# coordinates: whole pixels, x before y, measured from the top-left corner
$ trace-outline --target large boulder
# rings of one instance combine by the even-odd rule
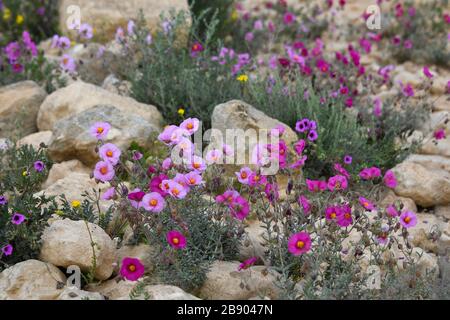
[[[88,110],[57,122],[54,127],[53,136],[49,145],[49,155],[55,161],[64,161],[74,159],[78,159],[88,166],[95,164],[100,159],[95,151],[97,144],[96,138],[92,137],[90,131],[90,127],[96,122],[107,122],[112,126],[106,141],[113,143],[123,150],[127,150],[132,142],[136,142],[145,147],[150,147],[152,142],[153,135],[160,131],[159,125],[147,121],[140,115],[129,111],[121,110],[113,106],[107,105],[98,105]]]
[[[132,19],[136,19],[141,9],[150,27],[155,27],[160,21],[160,14],[169,12],[171,9],[189,11],[187,0],[167,0],[163,1],[157,0],[131,0],[127,1],[111,0],[98,0],[94,1],[86,0],[61,0],[59,3],[59,25],[64,34],[69,34],[68,25],[71,21],[71,15],[73,15],[71,8],[79,9],[82,21],[82,23],[89,23],[94,27],[98,34],[113,36],[115,31],[118,26],[126,27],[128,20]]]
[[[212,130],[211,137],[212,145],[221,145],[221,143],[226,143],[234,146],[235,151],[239,150],[239,154],[245,155],[245,160],[248,165],[251,153],[257,143],[270,143],[271,139],[267,138],[270,130],[280,125],[285,128],[285,132],[283,138],[288,145],[298,140],[297,134],[288,126],[279,121],[268,116],[261,111],[242,101],[237,100],[233,100],[215,107],[212,116]],[[242,141],[245,145],[237,147],[238,139]],[[244,133],[248,139],[248,144],[245,140]],[[243,163],[235,163],[238,164],[245,164]],[[238,130],[233,132],[232,130]]]
[[[55,220],[44,231],[42,238],[42,246],[40,256],[41,260],[57,266],[66,268],[72,265],[77,265],[83,272],[90,272],[93,266],[94,252],[95,250],[95,266],[94,275],[97,280],[105,280],[112,276],[114,264],[116,260],[116,249],[114,241],[107,235],[105,231],[98,226],[84,221],[74,221],[67,219],[62,220]]]
[[[16,264],[0,273],[0,300],[55,300],[62,292],[66,282],[66,276],[57,268],[54,265],[36,260],[28,260]]]
[[[89,285],[87,290],[100,293],[104,296],[111,300],[127,300],[132,299],[130,295],[138,284],[138,282],[133,282],[125,280],[112,279],[99,284]],[[146,285],[138,297],[133,297],[134,299],[165,300],[199,300],[198,298],[188,293],[177,287],[169,285]]]
[[[57,300],[104,300],[104,298],[100,293],[84,291],[79,289],[76,287],[66,287],[62,293],[58,296]]]
[[[71,118],[85,111],[98,105],[111,105],[123,112],[138,116],[151,125],[156,128],[160,128],[162,121],[162,117],[158,110],[153,106],[140,103],[131,98],[118,95],[110,92],[97,86],[80,81],[77,81],[72,84],[64,88],[58,90],[48,96],[42,104],[38,113],[37,124],[40,131],[47,130],[52,130],[56,122],[63,119]]]
[[[404,162],[396,166],[393,170],[395,172],[398,182],[398,184],[394,191],[398,195],[404,197],[413,199],[419,206],[427,207],[450,204],[450,159],[438,156],[425,156],[413,155]]]
[[[86,166],[77,159],[67,161],[53,164],[49,172],[48,178],[43,185],[43,188],[47,188],[51,186],[61,179],[67,179],[63,182],[67,183],[69,179],[73,181],[74,177],[66,178],[72,174],[77,173],[85,174],[82,176],[76,174],[76,180],[83,181],[80,185],[86,187],[87,190],[95,186],[94,181],[90,179],[90,176],[85,176],[90,174],[93,171],[88,167]],[[71,184],[69,190],[65,190],[71,192],[72,194],[71,190],[75,187]],[[57,187],[64,187],[64,184],[61,184]],[[50,193],[54,193],[52,191],[48,190]]]
[[[263,266],[253,266],[246,270],[238,271],[239,263],[235,262],[216,261],[207,274],[207,278],[204,283],[200,291],[199,297],[204,299],[217,300],[245,300],[259,296],[263,297],[267,296],[272,299],[278,298],[279,290],[275,282],[279,275]]]
[[[26,136],[37,131],[36,120],[40,106],[48,94],[38,85],[32,81],[24,81],[2,87],[0,87],[0,137],[10,137],[17,136],[21,137]]]
[[[33,146],[35,149],[39,149],[40,145],[43,144],[48,145],[52,135],[52,131],[40,131],[42,132],[37,132],[24,137],[18,141],[18,146],[29,145]]]

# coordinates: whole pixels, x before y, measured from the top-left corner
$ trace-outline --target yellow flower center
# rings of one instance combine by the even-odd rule
[[[348,213],[344,213],[346,214],[344,215],[346,219],[350,219],[351,217],[352,216]]]
[[[363,203],[364,207],[368,207],[369,205],[369,203],[367,202],[365,202]]]
[[[241,174],[241,178],[244,179],[248,178],[246,177],[248,176],[246,172],[242,172]]]
[[[104,175],[108,173],[108,167],[104,166],[105,167],[100,168],[100,172]]]
[[[305,245],[306,244],[302,241],[298,241],[296,244],[296,246],[298,249],[302,249]]]
[[[200,166],[200,163],[193,163],[193,167],[196,169],[200,168],[201,164]]]
[[[178,243],[179,245],[179,241],[180,242],[178,237],[176,237],[172,239],[173,244],[177,245]]]
[[[158,204],[158,201],[155,199],[151,199],[150,201],[150,205],[154,207]]]
[[[103,134],[104,130],[102,127],[98,127],[96,131],[97,131],[97,133],[101,134],[102,132]]]
[[[407,223],[409,223],[411,220],[411,218],[407,216],[407,217],[404,218],[404,222]]]
[[[113,156],[113,152],[109,150],[109,151],[106,152],[106,154],[108,157],[112,157]]]
[[[136,266],[132,264],[128,266],[128,270],[131,272],[135,272],[136,270]]]
[[[196,180],[194,178],[190,178],[189,180],[190,184],[195,184]]]
[[[335,214],[334,212],[330,214],[330,217],[333,219],[337,218],[336,217],[336,212]]]
[[[173,194],[177,196],[177,194],[178,196],[180,192],[177,188],[173,188],[172,191]]]
[[[189,130],[193,129],[194,125],[192,123],[188,123],[187,126],[187,127]]]

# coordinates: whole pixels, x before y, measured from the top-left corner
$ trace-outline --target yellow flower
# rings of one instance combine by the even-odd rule
[[[21,25],[24,21],[24,17],[23,16],[19,14],[20,15],[17,15],[16,19],[16,23],[17,25]]]
[[[22,172],[22,176],[24,176],[24,177],[28,175],[28,172],[26,170]]]
[[[236,78],[236,79],[241,82],[247,82],[248,80],[248,76],[246,75],[241,75]]]
[[[74,208],[78,208],[81,204],[81,202],[77,200],[75,200],[71,202],[71,206]]]
[[[233,10],[232,14],[231,15],[231,19],[232,21],[236,21],[239,17],[239,15],[237,11],[238,10]]]
[[[184,116],[185,112],[185,109],[184,108],[180,108],[178,109],[178,113],[180,116]]]
[[[11,10],[8,8],[4,8],[3,13],[3,20],[5,20],[5,21],[10,19],[11,17]]]

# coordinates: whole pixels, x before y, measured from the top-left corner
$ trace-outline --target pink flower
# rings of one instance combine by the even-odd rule
[[[45,164],[41,161],[35,161],[33,165],[35,170],[38,172],[42,172],[45,168]]]
[[[171,137],[173,132],[178,129],[178,127],[174,125],[170,125],[165,127],[162,133],[159,134],[158,139],[160,141],[168,145],[172,143]]]
[[[350,206],[346,205],[345,205],[340,208],[341,212],[337,219],[337,224],[342,227],[346,227],[352,224],[353,222]]]
[[[197,172],[193,171],[191,172],[190,172],[185,175],[184,176],[186,182],[188,186],[197,186],[202,184],[203,182],[202,178]]]
[[[127,257],[125,257],[122,261],[122,265],[120,271],[121,276],[126,279],[130,281],[136,281],[140,278],[142,277],[145,272],[145,268],[143,264],[141,263],[139,259]]]
[[[303,213],[304,211],[305,216],[310,214],[311,210],[311,205],[309,201],[305,196],[301,195],[299,196],[298,202],[301,206],[303,209]]]
[[[103,161],[111,163],[112,165],[116,165],[119,161],[121,154],[121,152],[119,148],[113,144],[112,143],[108,143],[100,147],[99,152],[100,157]]]
[[[247,217],[250,211],[250,209],[248,201],[244,198],[240,196],[237,196],[233,201],[230,207],[231,214],[236,218],[242,221],[243,220]]]
[[[434,138],[437,140],[441,140],[446,138],[446,134],[445,129],[441,128],[437,130],[434,133]]]
[[[307,159],[307,156],[306,155],[304,156],[296,161],[296,162],[290,165],[291,170],[292,169],[296,169],[300,168],[304,166]]]
[[[185,119],[180,125],[180,129],[181,128],[187,131],[191,135],[195,133],[199,128],[200,122],[197,118],[187,118],[189,119]]]
[[[144,209],[150,212],[160,213],[165,207],[166,203],[164,199],[160,194],[156,192],[152,192],[152,193],[147,194],[143,197],[142,201],[142,205]]]
[[[22,224],[25,220],[26,219],[24,215],[18,213],[14,213],[11,219],[11,221],[14,225],[18,225]]]
[[[409,228],[414,227],[417,223],[417,217],[414,213],[410,211],[405,211],[407,212],[403,212],[400,216],[400,224],[405,228]]]
[[[71,73],[75,72],[76,68],[76,64],[74,59],[70,56],[68,54],[64,54],[61,59],[60,62],[60,68],[69,73]]]
[[[111,200],[116,197],[116,192],[114,187],[110,187],[112,188],[109,188],[102,194],[101,199],[107,201]]]
[[[169,170],[172,166],[172,161],[170,157],[165,159],[164,159],[162,163],[162,169],[165,171]]]
[[[8,256],[12,255],[13,251],[13,246],[9,244],[5,246],[4,246],[1,250],[4,256]]]
[[[137,188],[132,191],[132,192],[128,194],[128,199],[129,199],[132,206],[137,209],[141,208],[143,204],[142,201],[145,195],[145,192],[141,191],[141,189]]]
[[[102,161],[101,161],[96,164],[94,171],[94,175],[95,179],[96,179],[103,182],[111,181],[114,177],[115,176],[115,172],[112,164],[108,162]]]
[[[196,156],[193,156],[191,160],[188,164],[188,169],[193,170],[199,172],[206,170],[206,164],[204,160],[200,157]]]
[[[235,173],[235,174],[237,177],[239,182],[243,184],[248,185],[249,183],[249,178],[253,173],[253,172],[250,168],[246,167],[240,169],[240,171]]]
[[[191,47],[191,55],[192,57],[196,57],[200,52],[204,51],[204,48],[201,43],[197,42],[195,42]]]
[[[236,198],[240,196],[240,195],[237,191],[233,190],[226,190],[223,195],[218,195],[216,198],[216,202],[219,203],[224,203],[230,206],[234,201]]]
[[[93,36],[93,27],[86,23],[83,23],[80,27],[79,31],[79,35],[84,39],[90,40]]]
[[[173,230],[171,231],[169,231],[166,236],[167,241],[172,248],[177,249],[184,249],[186,246],[186,238],[180,232]]]
[[[374,104],[373,113],[376,117],[381,117],[382,113],[382,102],[380,98],[378,97],[377,96],[374,100]]]
[[[288,248],[289,252],[295,256],[297,256],[305,253],[309,251],[311,247],[311,239],[308,233],[304,232],[300,232],[295,234],[291,236],[288,242]]]
[[[348,184],[347,179],[345,176],[341,175],[335,175],[337,176],[330,177],[328,181],[328,189],[331,191],[344,190],[347,188]]]
[[[433,74],[432,74],[427,66],[424,66],[423,68],[423,72],[426,77],[430,79],[433,77]]]
[[[362,206],[368,211],[371,211],[375,209],[375,205],[367,199],[363,197],[359,197],[359,201]]]
[[[386,212],[389,216],[394,217],[400,216],[399,215],[400,213],[399,212],[393,204],[390,205],[386,207]]]
[[[352,160],[353,160],[351,156],[350,155],[346,155],[345,157],[344,155],[344,163],[348,165],[352,164]]]
[[[182,199],[186,197],[187,193],[187,191],[185,187],[184,187],[180,184],[172,180],[166,180],[162,182],[163,186],[166,182],[168,186],[168,193],[173,197],[178,199]]]
[[[267,183],[264,190],[265,193],[267,198],[272,205],[275,201],[279,200],[279,191],[278,184],[276,183]]]
[[[379,168],[375,167],[370,167],[372,168],[366,168],[362,170],[359,174],[360,178],[364,180],[370,180],[381,176],[381,171]]]
[[[205,158],[206,161],[209,165],[217,163],[217,164],[221,162],[223,156],[222,151],[217,149],[212,149],[214,150],[209,150],[206,155]]]
[[[275,128],[271,129],[270,134],[273,137],[281,137],[285,133],[286,129],[283,125],[277,125]]]
[[[252,173],[249,177],[249,182],[248,184],[253,187],[260,186],[258,185],[263,185],[267,183],[267,179],[266,176],[255,173]]]
[[[397,180],[395,175],[393,171],[392,170],[388,170],[385,174],[384,178],[383,179],[386,186],[390,188],[396,188],[397,184]]]
[[[306,183],[309,191],[312,192],[317,192],[326,190],[327,186],[327,182],[318,180],[312,180],[306,179]]]
[[[350,177],[350,175],[346,169],[341,166],[341,164],[337,163],[334,166],[334,168],[339,174],[343,176],[347,179],[351,178]]]
[[[109,123],[103,122],[97,122],[90,128],[90,132],[92,136],[99,140],[105,140],[111,128],[111,126]]]
[[[402,85],[402,91],[404,95],[404,96],[409,97],[413,97],[415,95],[414,90],[411,84],[410,85],[409,83],[405,86]]]
[[[249,268],[255,264],[257,262],[258,258],[259,257],[251,257],[240,264],[238,268],[238,271],[245,270]]]
[[[294,14],[290,12],[286,12],[283,17],[283,23],[286,25],[290,25],[294,23],[296,18]]]

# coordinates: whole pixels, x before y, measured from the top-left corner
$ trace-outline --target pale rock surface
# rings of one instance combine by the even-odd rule
[[[40,254],[40,259],[58,266],[67,268],[69,266],[74,265],[79,266],[82,271],[89,272],[92,267],[94,249],[91,244],[91,236],[95,246],[95,250],[96,268],[94,272],[95,278],[99,280],[106,280],[113,274],[113,264],[116,260],[116,249],[115,244],[107,234],[99,226],[83,221],[74,221],[67,219],[54,221],[44,231],[42,238],[42,246]]]
[[[16,136],[23,137],[38,131],[37,129],[36,120],[41,103],[43,102],[47,95],[47,94],[39,85],[32,81],[22,81],[6,86],[0,87],[0,137],[10,138]]]
[[[42,143],[46,145],[48,145],[52,135],[52,131],[40,131],[42,132],[37,132],[24,137],[18,141],[18,146],[29,145],[33,146],[34,149],[39,149],[39,148]]]
[[[54,300],[63,292],[63,288],[66,282],[66,276],[57,268],[54,265],[36,260],[27,260],[14,265],[0,273],[0,300]]]

